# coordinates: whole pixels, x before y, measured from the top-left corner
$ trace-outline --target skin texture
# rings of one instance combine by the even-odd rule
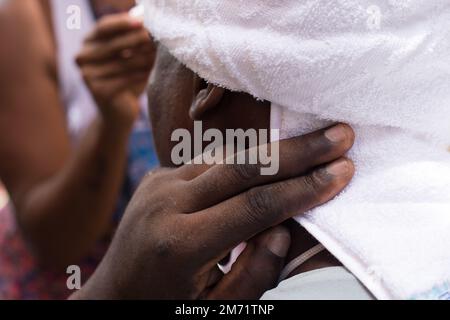
[[[101,20],[95,31],[89,36],[77,61],[98,105],[99,114],[75,149],[70,143],[58,89],[56,51],[50,28],[48,6],[45,1],[23,0],[7,2],[0,10],[0,62],[0,155],[0,176],[11,196],[20,228],[34,254],[43,265],[55,269],[64,268],[78,261],[92,250],[95,243],[109,231],[111,218],[123,179],[128,138],[137,114],[138,96],[142,92],[152,65],[152,43],[142,26],[122,15]],[[123,48],[116,43],[126,43],[134,55],[125,59],[119,54]]]
[[[163,166],[170,167],[174,166],[170,159],[172,149],[177,142],[171,142],[171,136],[174,129],[181,128],[188,129],[192,134],[194,120],[202,120],[204,130],[211,128],[217,128],[223,132],[227,129],[249,128],[270,129],[270,104],[256,99],[245,93],[233,92],[208,84],[176,60],[164,47],[159,46],[158,53],[148,92],[150,111],[154,133],[157,152]],[[293,242],[287,261],[291,260],[319,243],[294,221],[285,223],[290,229]],[[341,265],[329,252],[323,252],[307,262],[295,271],[292,275],[320,268]],[[353,143],[354,136],[350,135],[342,138]]]
[[[141,22],[133,20],[126,14],[117,14],[106,16],[99,21],[95,29],[86,39],[83,47],[76,60],[87,86],[93,94],[102,116],[109,122],[129,127],[133,124],[138,116],[140,109],[138,98],[144,91],[154,60],[154,46]]]
[[[182,167],[161,169],[146,176],[129,205],[106,257],[84,288],[71,298],[75,299],[257,299],[266,291],[275,286],[289,249],[290,233],[279,225],[292,217],[294,213],[303,213],[330,200],[348,184],[355,172],[351,161],[342,157],[352,145],[353,130],[344,124],[337,127],[341,134],[339,139],[324,130],[301,137],[280,142],[280,172],[273,176],[260,176],[261,165],[186,165]],[[243,241],[249,241],[249,246],[228,275],[223,276],[216,266],[229,251]]]
[[[259,177],[260,166],[230,165],[202,166],[189,165],[179,168],[165,168],[147,176],[131,202],[107,255],[96,272],[83,289],[74,295],[73,299],[166,298],[255,299],[275,285],[289,248],[290,234],[278,225],[293,215],[304,212],[331,199],[349,183],[354,171],[352,162],[342,157],[353,144],[353,133],[350,127],[339,125],[340,138],[323,131],[282,142],[280,171],[278,176]],[[108,123],[106,119],[118,119],[117,114],[123,109],[118,106],[112,113],[102,101],[107,94],[95,94],[102,115],[78,150],[70,150],[57,94],[55,58],[51,40],[45,41],[48,28],[34,0],[15,1],[6,11],[0,11],[0,36],[2,43],[18,39],[17,48],[2,45],[0,53],[3,60],[0,96],[0,152],[5,160],[0,163],[0,171],[13,195],[22,229],[34,245],[36,252],[45,260],[53,263],[72,260],[64,255],[68,245],[80,246],[65,237],[90,238],[90,230],[80,231],[79,220],[91,223],[95,217],[89,209],[98,214],[105,205],[105,193],[112,203],[116,196],[109,187],[119,180],[116,174],[122,170],[116,152],[126,148],[121,123]],[[230,274],[224,277],[215,267],[235,245],[247,239],[249,246]],[[236,104],[251,100],[247,95],[238,95],[230,98]],[[227,116],[237,126],[246,128],[244,120]],[[162,104],[173,99],[170,94],[156,101]],[[259,113],[249,113],[250,117],[266,118],[259,108]],[[181,96],[186,88],[180,87],[171,93]],[[78,62],[83,66],[93,65],[88,58],[86,63],[81,57]],[[123,96],[130,97],[135,88],[134,83]],[[192,110],[192,116],[202,117],[198,110]],[[15,132],[13,143],[9,139],[8,132]],[[9,34],[1,31],[8,29],[15,31]],[[23,36],[33,32],[33,39]],[[207,100],[205,109],[212,111]],[[189,115],[190,99],[186,111]],[[186,118],[182,111],[178,117]]]

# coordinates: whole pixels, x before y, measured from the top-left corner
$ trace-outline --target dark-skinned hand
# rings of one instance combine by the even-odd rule
[[[280,141],[280,170],[275,176],[261,176],[259,165],[186,165],[177,169],[165,169],[154,172],[146,176],[131,202],[109,250],[99,268],[81,291],[74,295],[74,299],[257,299],[276,285],[290,245],[290,237],[288,231],[279,225],[294,216],[301,214],[334,198],[350,181],[354,173],[354,165],[343,156],[353,146],[354,134],[350,127],[341,124],[306,136]],[[248,241],[248,245],[229,274],[223,275],[216,266],[233,248],[243,241]]]

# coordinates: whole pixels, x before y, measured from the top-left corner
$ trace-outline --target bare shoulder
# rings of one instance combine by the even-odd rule
[[[0,9],[0,61],[2,61],[2,71],[7,74],[13,72],[20,75],[20,70],[31,72],[36,72],[36,68],[43,68],[52,73],[52,68],[56,68],[56,58],[55,49],[45,12],[41,2],[44,0],[23,0],[19,1],[9,0]]]
[[[43,172],[49,172],[60,165],[68,153],[69,143],[65,122],[64,112],[61,104],[55,75],[54,52],[44,14],[38,0],[6,0],[6,5],[0,7],[0,153],[3,159],[0,163],[0,176],[12,194],[21,194],[30,183],[41,177]]]

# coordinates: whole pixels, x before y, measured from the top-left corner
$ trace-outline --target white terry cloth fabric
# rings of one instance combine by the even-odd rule
[[[348,122],[356,129],[357,141],[349,156],[356,162],[357,175],[349,188],[334,200],[298,220],[324,245],[379,299],[450,299],[450,155],[444,147],[450,143],[450,2],[446,0],[283,0],[275,1],[253,0],[144,0],[147,26],[156,38],[177,58],[208,81],[236,91],[243,91],[272,102],[272,128],[281,128],[281,137],[285,138],[308,132],[338,121]]]

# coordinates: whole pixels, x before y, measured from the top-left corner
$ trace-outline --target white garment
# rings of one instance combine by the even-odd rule
[[[94,100],[82,77],[79,69],[75,62],[75,58],[82,48],[83,43],[87,35],[94,27],[96,22],[90,5],[88,0],[51,0],[53,23],[56,36],[58,55],[58,68],[62,100],[64,106],[66,111],[69,132],[73,140],[77,141],[85,130],[91,123],[94,118],[97,114],[97,108]],[[138,131],[139,127],[148,126],[148,120],[147,101],[144,94],[141,99],[142,121],[145,123],[141,123],[141,119],[135,124]]]
[[[350,123],[355,129],[357,136],[356,144],[350,155],[357,165],[356,177],[348,189],[334,200],[298,220],[356,275],[378,299],[409,299],[418,298],[445,299],[450,297],[450,156],[444,146],[450,143],[450,0],[282,0],[276,1],[254,0],[144,0],[146,7],[146,23],[155,38],[168,48],[173,55],[206,80],[232,90],[243,91],[272,102],[273,128],[280,128],[282,138],[302,134],[338,121]]]
[[[375,300],[356,278],[343,267],[330,267],[307,272],[297,275],[282,282],[274,289],[269,291],[264,294],[261,300]]]

